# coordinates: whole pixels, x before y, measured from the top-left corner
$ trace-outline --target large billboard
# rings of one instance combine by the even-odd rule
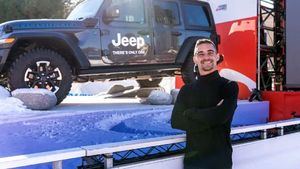
[[[300,78],[298,70],[299,70],[300,62],[300,50],[299,46],[300,42],[300,28],[299,15],[298,15],[300,7],[300,1],[292,0],[287,0],[286,3],[286,87],[291,88],[300,88]]]

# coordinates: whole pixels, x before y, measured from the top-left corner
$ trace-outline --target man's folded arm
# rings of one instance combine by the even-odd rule
[[[207,108],[199,109],[201,108],[192,108],[188,109],[183,113],[190,119],[197,120],[199,123],[206,124],[210,126],[220,125],[225,123],[232,118],[232,117],[237,106],[238,88],[238,86],[236,82],[231,82],[225,86],[223,90],[223,95],[224,95],[222,104],[218,106]]]

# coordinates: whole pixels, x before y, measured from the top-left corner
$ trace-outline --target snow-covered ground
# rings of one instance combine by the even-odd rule
[[[65,99],[61,104],[48,111],[33,111],[26,108],[20,100],[12,97],[9,97],[9,93],[4,90],[0,87],[0,124],[7,123],[15,122],[33,119],[38,119],[46,117],[61,116],[92,112],[96,112],[99,110],[129,109],[144,109],[144,107],[154,107],[149,105],[142,105],[139,103],[143,100],[135,98],[128,99],[106,99],[111,95],[107,95],[107,93],[112,86],[117,85],[121,85],[126,87],[131,86],[135,89],[139,89],[137,82],[134,80],[123,80],[121,81],[95,82],[79,83],[73,83],[72,88],[70,92],[70,96]],[[160,84],[168,93],[175,85],[171,85],[174,80],[173,78],[164,78]],[[75,96],[77,97],[70,97]]]
[[[92,145],[104,143],[131,140],[163,136],[173,134],[180,133],[180,131],[171,129],[169,122],[172,106],[145,106],[135,103],[128,103],[117,106],[113,104],[101,103],[97,105],[91,105],[95,111],[97,107],[102,109],[94,112],[90,109],[86,112],[81,111],[84,107],[65,104],[61,105],[57,109],[63,108],[63,111],[57,114],[58,110],[43,112],[36,112],[26,116],[22,115],[21,119],[17,117],[8,120],[0,125],[0,151],[0,157],[10,156],[69,148],[77,147],[87,145]],[[74,164],[80,165],[78,159],[76,163],[69,164],[66,162],[67,168],[75,168]],[[67,112],[67,107],[72,107],[71,112]],[[73,110],[74,106],[81,110]]]
[[[18,99],[12,97],[8,97],[2,92],[0,94],[0,158],[10,156],[70,148],[88,145],[131,140],[163,136],[173,134],[182,133],[182,131],[172,129],[169,122],[173,105],[164,106],[164,105],[157,106],[142,104],[140,99],[134,98],[104,99],[103,94],[91,96],[70,96],[65,99],[63,103],[50,110],[44,111],[35,111],[27,109]],[[66,161],[63,165],[67,168],[76,168],[80,163],[80,159]],[[23,167],[26,168],[43,168],[39,164],[38,166]],[[107,91],[109,88],[98,90],[97,92],[100,93]],[[45,168],[52,168],[49,163]],[[92,86],[90,89],[95,91]]]

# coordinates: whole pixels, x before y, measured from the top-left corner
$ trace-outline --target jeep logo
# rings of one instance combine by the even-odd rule
[[[120,32],[119,34],[118,32],[117,36],[117,40],[112,39],[112,44],[116,47],[120,46],[121,45],[125,47],[129,45],[133,47],[136,46],[138,50],[139,49],[145,45],[145,41],[144,38],[140,37],[129,37],[131,38],[126,37],[122,37]]]

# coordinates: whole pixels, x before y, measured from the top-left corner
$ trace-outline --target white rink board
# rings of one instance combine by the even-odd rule
[[[162,158],[158,160],[151,160],[147,162],[143,163],[141,163],[133,164],[119,167],[115,167],[112,169],[182,169],[183,167],[183,155],[179,155],[179,156],[170,157],[166,158]]]
[[[299,169],[300,163],[300,133],[299,133],[284,135],[286,136],[277,137],[260,141],[235,146],[234,149],[233,160],[234,158],[234,169]]]

